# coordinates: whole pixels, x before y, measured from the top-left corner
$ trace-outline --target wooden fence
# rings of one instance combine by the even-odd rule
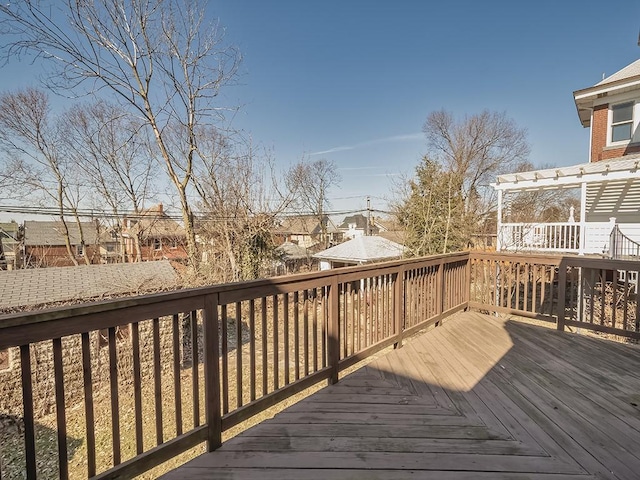
[[[36,478],[52,467],[45,462],[53,457],[56,477],[129,478],[153,468],[203,443],[209,451],[221,445],[223,432],[320,381],[337,382],[340,371],[390,345],[401,345],[404,338],[468,306],[470,273],[468,252],[262,280],[129,298],[0,318],[0,350],[14,351],[11,363],[21,384],[22,408],[10,414],[23,419],[22,448],[0,444],[0,478],[9,478],[18,466],[19,477]],[[46,431],[53,435],[53,447],[45,441]],[[47,414],[47,400],[53,404]]]

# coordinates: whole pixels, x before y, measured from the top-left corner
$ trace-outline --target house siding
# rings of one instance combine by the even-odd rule
[[[55,267],[70,266],[74,265],[67,252],[66,246],[61,246],[53,245],[51,246],[25,246],[25,263],[31,266],[38,267]],[[99,246],[95,245],[88,245],[86,247],[89,258],[92,264],[97,264],[101,263]],[[74,255],[79,264],[84,264],[84,256],[80,255]],[[72,251],[75,252],[76,246],[72,244]]]

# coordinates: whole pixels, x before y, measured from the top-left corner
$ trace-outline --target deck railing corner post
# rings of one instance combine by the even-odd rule
[[[445,263],[442,258],[438,264],[437,280],[436,289],[436,312],[439,317],[442,314],[444,310],[445,285],[444,278],[444,273]]]
[[[565,321],[566,295],[567,269],[567,264],[563,257],[559,264],[558,285],[558,303],[557,322],[556,326],[558,331],[564,331]]]
[[[222,445],[222,418],[220,400],[220,379],[219,360],[220,356],[219,337],[219,322],[218,307],[219,299],[217,293],[205,295],[203,316],[204,338],[204,363],[205,397],[205,412],[208,429],[207,442],[207,451],[213,451]]]
[[[331,371],[328,381],[330,385],[338,382],[340,348],[339,329],[339,290],[338,275],[333,275],[329,289],[329,310],[327,336],[328,344],[327,352],[328,360],[328,365]]]
[[[396,336],[396,340],[394,343],[394,348],[401,348],[403,339],[404,329],[404,320],[403,316],[404,308],[404,269],[399,266],[396,275],[394,285],[394,303],[393,301],[394,309],[393,313],[394,317],[394,324]]]

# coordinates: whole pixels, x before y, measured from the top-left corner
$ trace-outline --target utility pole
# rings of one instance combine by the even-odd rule
[[[367,221],[365,235],[368,236],[370,235],[371,227],[371,213],[370,202],[370,198],[371,197],[367,196]]]

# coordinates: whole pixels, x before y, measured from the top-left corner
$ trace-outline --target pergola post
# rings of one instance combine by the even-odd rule
[[[587,183],[583,181],[580,185],[581,189],[580,208],[580,225],[579,248],[579,255],[585,255],[586,238],[587,234],[586,229],[586,212],[587,190]]]
[[[496,251],[501,251],[501,246],[502,224],[502,212],[503,194],[503,190],[498,190],[498,195],[497,218],[497,228],[496,247]]]

